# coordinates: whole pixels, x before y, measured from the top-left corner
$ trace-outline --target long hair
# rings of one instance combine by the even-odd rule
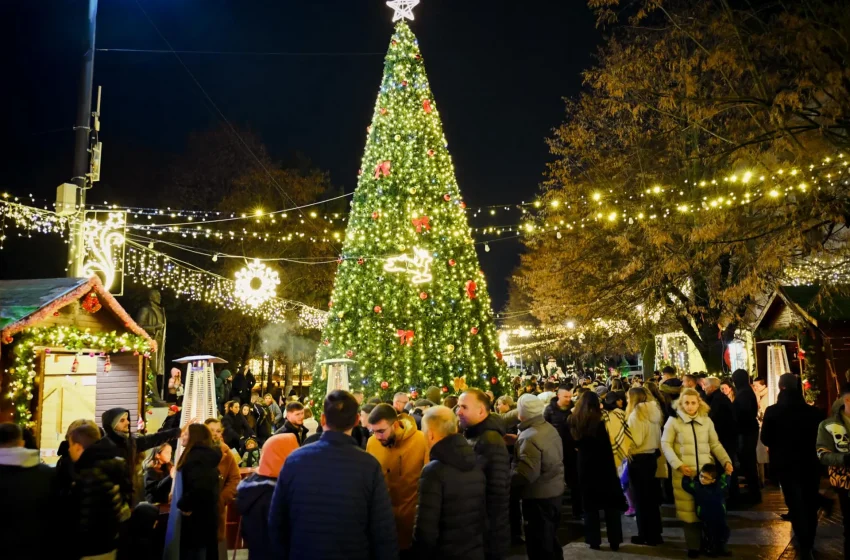
[[[632,413],[640,404],[648,402],[649,398],[648,399],[649,393],[645,389],[638,387],[632,388],[628,391],[628,402],[625,414],[626,419],[630,418]]]
[[[159,469],[163,464],[158,456],[161,452],[166,446],[171,447],[171,443],[167,442],[152,449],[151,450],[144,464],[145,468],[155,468]]]
[[[593,391],[589,391],[581,395],[569,419],[570,427],[573,438],[577,440],[587,436],[591,437],[595,436],[598,425],[602,418],[599,396]]]
[[[650,399],[648,400],[654,400],[658,402],[659,406],[664,407],[667,403],[667,399],[661,391],[658,385],[655,381],[648,381],[644,384],[643,388],[648,391]]]
[[[177,469],[181,470],[191,450],[196,446],[214,447],[211,432],[207,426],[203,424],[191,424],[187,427],[189,435],[189,440],[186,447],[183,451],[177,465]]]

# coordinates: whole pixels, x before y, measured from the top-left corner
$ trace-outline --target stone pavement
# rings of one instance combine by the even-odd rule
[[[791,523],[782,520],[779,515],[787,512],[780,490],[770,486],[763,491],[764,503],[750,509],[730,511],[727,519],[731,530],[729,547],[734,559],[761,560],[795,560],[798,556],[792,538]],[[569,505],[565,501],[562,526],[559,535],[566,560],[632,560],[638,558],[649,558],[679,560],[686,559],[686,550],[681,522],[676,519],[673,507],[666,504],[662,509],[665,545],[655,547],[632,545],[629,541],[631,536],[637,534],[635,518],[623,517],[624,542],[616,554],[608,548],[603,524],[603,545],[600,551],[590,550],[584,542],[582,523],[572,519]],[[826,518],[821,514],[816,543],[816,559],[821,560],[843,560],[842,518],[836,501],[832,517]],[[523,560],[527,558],[524,547],[514,547],[508,560]],[[247,550],[240,550],[235,557],[239,560],[248,560]],[[230,550],[228,560],[233,557]]]
[[[778,488],[770,487],[763,491],[764,502],[758,506],[745,510],[730,511],[727,517],[731,532],[729,547],[734,559],[773,560],[793,560],[798,557],[792,538],[791,524],[780,518],[780,514],[788,512]],[[624,542],[615,554],[607,546],[604,524],[602,551],[591,551],[584,542],[581,522],[571,518],[569,505],[565,504],[562,527],[559,536],[562,543],[566,543],[563,548],[565,559],[587,560],[650,558],[679,560],[687,558],[682,523],[675,518],[675,512],[671,504],[662,507],[664,545],[656,547],[632,545],[629,538],[637,533],[635,518],[623,517]],[[822,516],[819,524],[816,545],[816,559],[821,560],[842,560],[843,554],[842,519],[836,502],[833,516],[827,520]],[[519,560],[527,558],[523,547],[514,547],[509,560]]]

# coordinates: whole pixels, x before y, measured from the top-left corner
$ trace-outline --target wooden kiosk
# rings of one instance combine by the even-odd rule
[[[55,464],[57,450],[71,421],[82,418],[94,419],[99,425],[102,413],[110,408],[121,407],[130,410],[131,429],[135,430],[145,404],[144,376],[148,354],[157,344],[128,314],[95,276],[91,278],[66,278],[0,281],[0,395],[0,419],[32,428],[45,462]]]

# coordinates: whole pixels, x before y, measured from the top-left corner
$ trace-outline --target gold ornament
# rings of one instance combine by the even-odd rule
[[[455,346],[452,344],[448,344],[446,348],[447,352],[449,353],[453,353],[455,349]]]
[[[409,190],[409,191],[411,195],[415,195],[417,191],[418,190],[414,187],[411,187]]]
[[[465,391],[468,387],[467,382],[466,384],[465,376],[461,377],[453,378],[453,385],[456,392],[460,392]]]

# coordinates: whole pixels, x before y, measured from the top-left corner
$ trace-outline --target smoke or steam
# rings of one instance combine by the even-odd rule
[[[315,354],[317,343],[312,340],[292,334],[291,330],[287,324],[271,323],[259,331],[259,344],[260,349],[264,354],[272,356],[276,355],[283,354],[296,361],[307,360],[311,359]]]

